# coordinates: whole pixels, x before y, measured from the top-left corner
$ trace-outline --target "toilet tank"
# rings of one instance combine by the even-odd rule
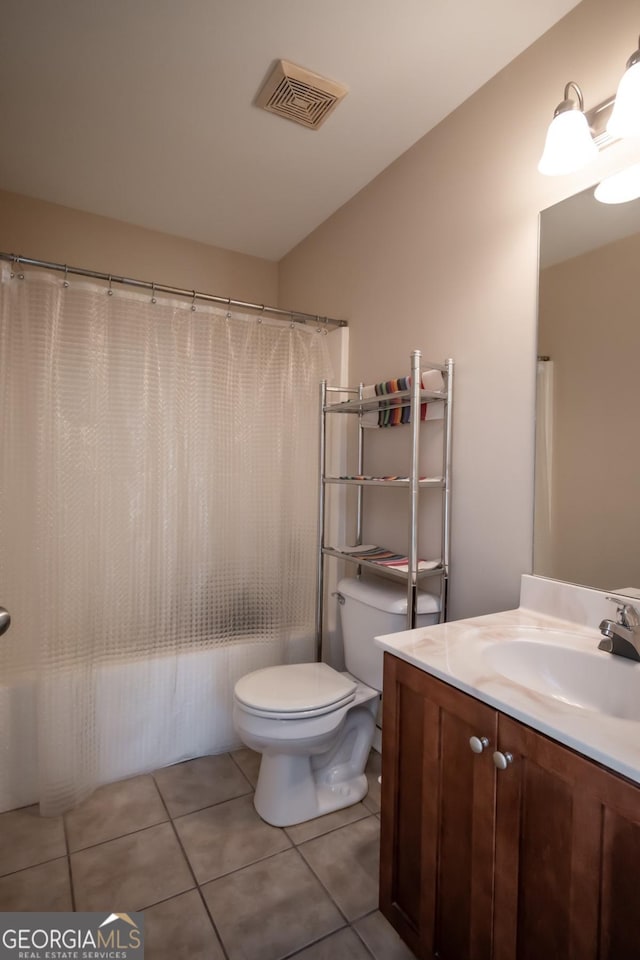
[[[339,581],[340,612],[346,669],[355,677],[377,690],[382,690],[383,652],[374,642],[374,637],[407,629],[407,590],[405,584],[371,578],[367,579],[346,578]],[[416,626],[421,627],[439,623],[440,597],[418,590]]]

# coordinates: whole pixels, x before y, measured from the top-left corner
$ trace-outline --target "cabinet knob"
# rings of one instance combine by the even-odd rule
[[[489,746],[489,741],[487,737],[482,737],[472,736],[469,740],[469,745],[472,751],[477,754],[481,754],[485,748]]]
[[[505,770],[513,761],[513,755],[509,752],[494,751],[493,756],[493,760],[495,767],[499,770]]]

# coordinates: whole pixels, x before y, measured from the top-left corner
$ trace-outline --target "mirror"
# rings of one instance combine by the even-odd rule
[[[534,574],[613,591],[640,587],[640,301],[637,290],[640,279],[640,200],[613,206],[596,202],[591,188],[541,213],[538,343],[538,364],[534,538]]]

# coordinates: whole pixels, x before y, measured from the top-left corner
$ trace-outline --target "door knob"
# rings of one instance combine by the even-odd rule
[[[4,634],[9,628],[11,622],[11,618],[9,612],[4,608],[0,606],[0,635]]]
[[[509,752],[494,751],[493,756],[493,760],[494,764],[498,770],[505,770],[513,761],[513,755]]]
[[[472,736],[469,740],[469,745],[472,751],[477,754],[481,754],[485,748],[489,746],[489,741],[487,737],[482,737]]]

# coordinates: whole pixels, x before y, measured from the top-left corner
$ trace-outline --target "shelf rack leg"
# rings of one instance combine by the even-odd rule
[[[418,550],[418,506],[419,486],[418,482],[419,472],[419,437],[421,408],[420,404],[421,380],[421,350],[413,350],[411,354],[411,392],[410,403],[411,446],[410,477],[409,544],[407,590],[407,629],[413,629],[416,624]]]
[[[316,606],[316,661],[321,662],[323,651],[323,618],[324,596],[324,562],[323,558],[325,519],[325,506],[326,486],[324,481],[326,464],[326,416],[325,412],[327,392],[327,379],[320,382],[320,419],[319,442],[319,479],[318,502],[318,527],[317,534],[318,548],[317,571]]]

